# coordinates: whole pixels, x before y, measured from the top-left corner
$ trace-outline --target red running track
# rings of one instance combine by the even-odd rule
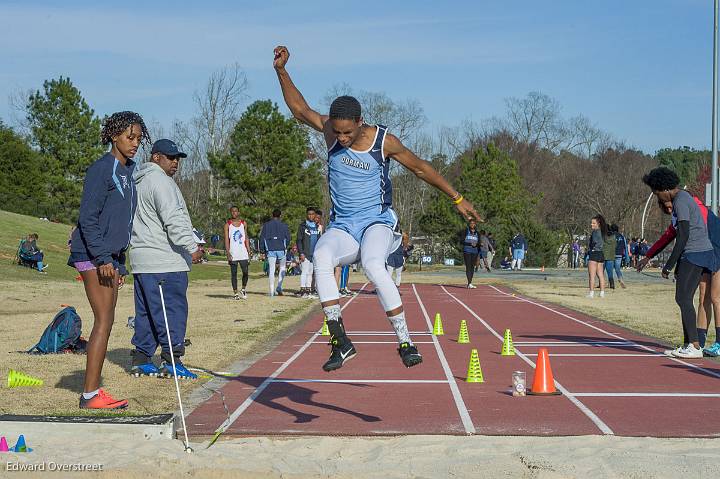
[[[425,361],[420,365],[407,370],[396,353],[397,341],[375,295],[362,291],[343,305],[343,319],[359,355],[339,370],[328,374],[320,368],[330,353],[326,338],[318,335],[323,316],[314,317],[278,347],[241,374],[229,380],[222,389],[228,413],[218,393],[197,408],[186,418],[190,435],[210,436],[220,429],[227,435],[391,435],[416,434],[555,435],[612,434],[626,436],[684,437],[717,437],[719,429],[715,421],[701,421],[698,417],[716,418],[720,413],[720,363],[710,360],[680,360],[662,356],[663,345],[654,340],[566,308],[518,296],[506,289],[483,285],[472,291],[457,286],[405,285],[401,287],[410,332]],[[528,385],[532,383],[534,363],[538,347],[548,347],[556,386],[564,395],[547,397],[514,397],[509,393],[512,371],[526,370]],[[478,349],[485,383],[465,383],[471,348]],[[500,356],[504,329],[511,328],[517,355]],[[445,335],[433,337],[431,322],[438,311],[442,315]],[[471,344],[456,343],[461,319],[466,319]]]

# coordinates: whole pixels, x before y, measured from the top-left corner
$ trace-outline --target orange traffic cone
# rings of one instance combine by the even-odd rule
[[[537,360],[532,388],[528,392],[529,395],[561,395],[560,391],[556,390],[553,375],[550,364],[548,350],[545,348],[540,348],[538,352]]]

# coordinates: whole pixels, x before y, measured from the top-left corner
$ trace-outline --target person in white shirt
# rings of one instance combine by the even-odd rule
[[[239,212],[238,207],[234,206],[230,208],[231,218],[227,220],[224,229],[225,246],[227,257],[231,270],[231,284],[233,289],[234,299],[247,299],[246,288],[249,276],[248,270],[249,262],[249,253],[250,249],[247,232],[247,225],[245,221],[239,218]],[[238,294],[237,274],[238,264],[242,271],[242,288]]]

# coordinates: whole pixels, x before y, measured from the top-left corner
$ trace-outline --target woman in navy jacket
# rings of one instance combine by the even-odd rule
[[[87,170],[84,182],[78,222],[71,239],[71,252],[68,263],[80,273],[94,317],[93,327],[87,346],[87,359],[83,394],[80,398],[80,409],[116,409],[127,408],[127,400],[116,400],[100,388],[100,379],[114,317],[118,289],[127,273],[125,266],[125,252],[129,245],[133,218],[137,203],[132,175],[135,164],[132,159],[141,143],[149,144],[150,138],[142,118],[137,113],[125,111],[113,114],[104,122],[101,135],[103,144],[112,144],[111,150],[91,165]]]

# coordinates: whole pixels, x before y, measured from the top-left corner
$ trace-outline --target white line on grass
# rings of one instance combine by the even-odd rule
[[[556,380],[554,385],[599,428],[603,434],[610,435],[614,434],[610,427],[606,424],[594,413]],[[496,338],[502,342],[504,338],[470,308],[463,302],[451,293],[443,286],[441,286],[442,290],[462,306],[492,333]],[[534,368],[536,364],[515,347],[516,354],[524,361]]]
[[[463,425],[467,434],[474,434],[476,431],[473,423],[458,387],[457,383],[444,354],[442,349],[436,336],[432,335],[434,345],[451,390],[455,403]],[[417,299],[429,330],[432,331],[433,327],[428,314],[414,284],[412,284],[413,291]]]
[[[315,340],[319,336],[321,331],[317,330],[304,344],[304,345],[262,382],[254,391],[217,429],[216,434],[225,432],[255,400],[274,379],[279,375],[307,349]],[[345,309],[359,295],[355,295],[342,306],[341,311]],[[362,291],[369,283],[365,283],[360,289]]]
[[[578,319],[549,307],[520,296],[516,295],[512,297],[523,299],[526,302],[547,310],[596,330],[602,333],[620,340],[627,341],[626,339],[619,335],[606,331],[601,328],[597,327],[582,320]],[[673,357],[667,356],[668,359],[675,362],[717,378],[720,378],[720,373],[696,365]],[[650,352],[657,352],[656,350],[644,345],[638,344],[637,347]],[[502,291],[494,286],[490,285],[489,286],[505,296],[511,296],[510,294]]]

